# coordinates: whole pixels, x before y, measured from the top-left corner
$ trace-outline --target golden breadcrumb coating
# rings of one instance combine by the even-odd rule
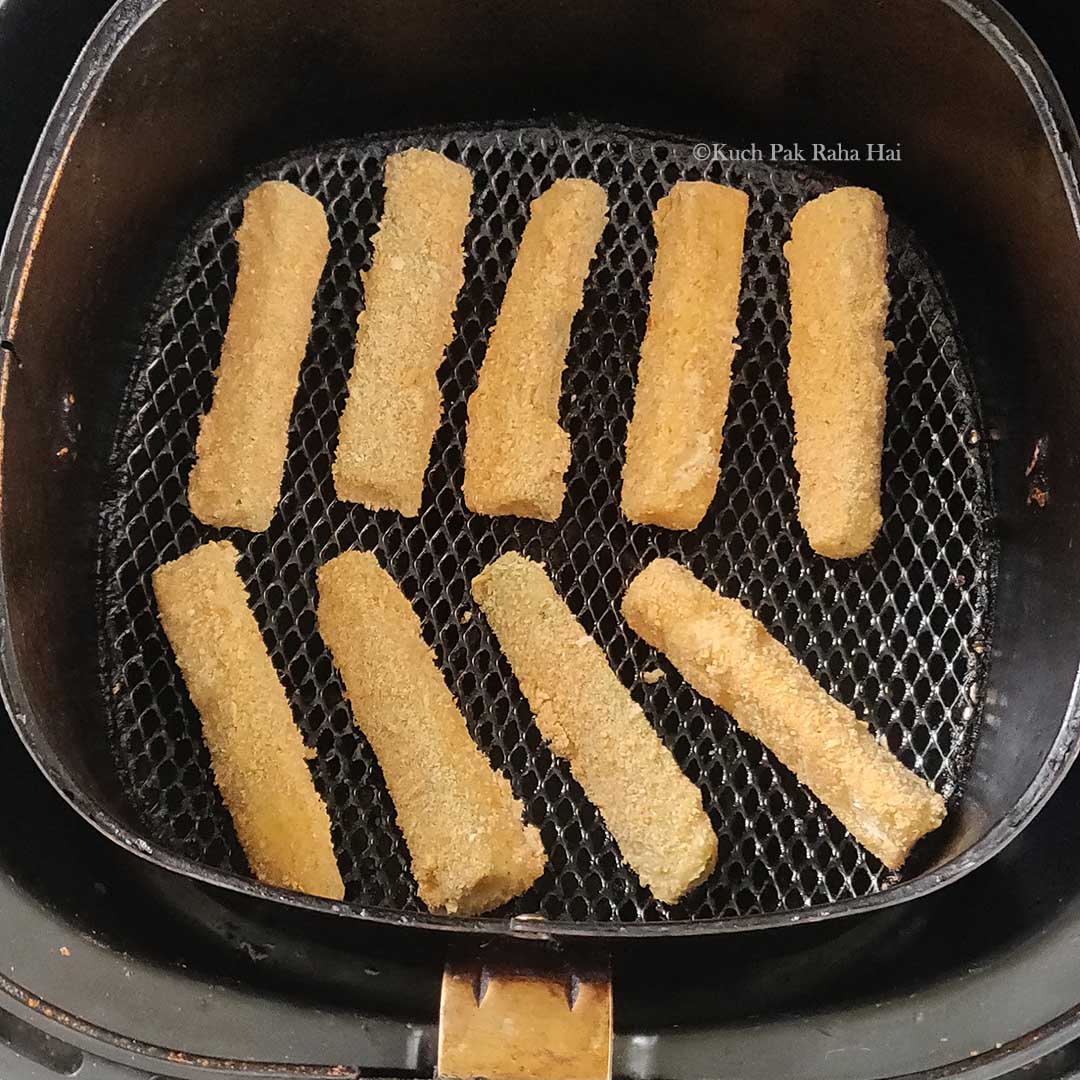
[[[363,275],[364,308],[358,319],[355,357],[333,470],[337,497],[375,509],[391,509],[410,516],[419,514],[424,478],[442,408],[442,395],[436,376],[454,332],[453,311],[464,277],[464,232],[469,219],[473,182],[468,168],[430,150],[410,149],[387,157],[385,168],[385,199],[370,270]]]
[[[245,199],[243,220],[237,232],[239,267],[211,408],[203,418],[196,445],[196,461],[189,477],[189,503],[194,514],[206,524],[260,531],[268,527],[279,499],[293,402],[312,324],[313,301],[329,250],[328,225],[320,202],[287,182],[270,181],[260,184]]]
[[[656,559],[630,583],[621,607],[630,628],[665,654],[693,687],[730,714],[741,728],[760,741],[837,816],[854,837],[891,869],[900,868],[915,841],[941,824],[946,812],[944,800],[925,781],[904,767],[850,710],[829,696],[806,670],[738,601],[720,597],[673,560]]]
[[[887,217],[880,196],[864,188],[840,188],[811,200],[796,213],[784,252],[789,264],[791,320],[789,386],[795,425],[794,459],[799,475],[799,515],[812,547],[822,555],[840,559],[861,554],[869,548],[881,527],[881,456],[886,402],[885,327],[889,303],[886,281]]]
[[[371,553],[347,552],[318,570],[320,631],[343,678],[356,722],[373,748],[385,778],[409,852],[420,897],[430,909],[471,916],[495,908],[526,890],[543,872],[545,856],[537,829],[522,823],[522,810],[504,776],[494,771],[473,740],[429,648],[422,639],[420,622],[408,601]]]
[[[717,862],[718,843],[696,786],[685,777],[642,711],[610,667],[601,648],[583,629],[554,589],[542,566],[516,553],[506,553],[490,565],[472,582],[473,593],[495,634],[534,713],[539,730],[555,752],[569,762],[573,775],[602,815],[624,858],[658,899],[672,904],[709,875]]]
[[[584,281],[607,219],[607,198],[602,188],[591,180],[562,178],[531,203],[529,219],[479,375],[478,386],[469,399],[463,492],[467,507],[476,513],[520,516],[553,521],[559,516],[565,496],[564,476],[571,459],[569,436],[559,425],[559,398],[573,319],[582,303]]]
[[[154,571],[153,582],[161,623],[171,644],[191,698],[199,712],[215,778],[253,873],[265,883],[340,900],[345,892],[333,852],[328,813],[315,788],[307,763],[309,756],[249,605],[248,594],[236,570],[238,551],[227,541],[208,543]]]
[[[657,245],[646,334],[641,347],[633,414],[627,436],[621,498],[624,515],[634,522],[689,530],[700,524],[714,496],[720,472],[720,452],[734,357],[744,235],[749,200],[744,192],[706,181],[680,181],[658,202],[653,219]]]

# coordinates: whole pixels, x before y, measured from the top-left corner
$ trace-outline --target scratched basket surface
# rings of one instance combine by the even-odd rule
[[[987,481],[970,372],[941,289],[918,244],[896,223],[890,230],[889,396],[884,461],[883,530],[869,555],[832,563],[813,554],[797,521],[790,404],[785,383],[788,306],[783,244],[796,207],[834,182],[764,164],[697,163],[690,144],[616,130],[544,129],[428,134],[322,149],[270,167],[262,175],[290,180],[323,201],[333,239],[294,410],[280,507],[266,534],[211,530],[192,518],[184,493],[200,416],[208,408],[237,265],[236,239],[245,184],[207,217],[178,258],[131,381],[112,467],[115,494],[103,510],[101,643],[116,762],[150,835],[209,866],[246,873],[245,861],[212,779],[200,726],[156,618],[149,575],[156,566],[219,534],[237,543],[255,612],[306,739],[318,752],[313,774],[330,807],[337,853],[351,902],[406,911],[419,908],[406,850],[374,755],[356,728],[315,622],[315,567],[348,548],[373,549],[410,598],[476,739],[495,767],[507,772],[550,856],[544,877],[506,910],[596,922],[727,918],[834,903],[880,890],[896,882],[785,769],[628,632],[617,610],[629,578],[657,554],[677,557],[726,595],[741,597],[830,692],[864,716],[895,752],[945,795],[958,800],[978,721],[992,575]],[[701,792],[720,839],[720,862],[710,880],[676,907],[659,904],[644,890],[564,764],[546,749],[495,640],[470,598],[469,580],[498,553],[512,548],[545,561],[568,602]],[[466,284],[455,314],[456,333],[439,376],[446,402],[418,519],[367,510],[335,499],[330,468],[353,350],[354,326],[382,200],[381,172],[387,152],[410,145],[430,146],[466,163],[475,175],[474,213],[466,235]],[[739,333],[718,493],[701,528],[683,534],[628,524],[618,510],[619,476],[655,244],[649,220],[657,201],[677,179],[704,177],[741,186],[750,196]],[[595,177],[609,192],[611,213],[574,327],[561,409],[574,448],[565,511],[556,524],[472,516],[460,497],[466,406],[524,226],[528,202],[556,177]],[[640,674],[657,666],[665,676],[650,686]]]

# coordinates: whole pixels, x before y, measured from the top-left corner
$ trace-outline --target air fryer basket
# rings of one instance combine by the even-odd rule
[[[758,751],[682,690],[648,692],[679,760],[709,792],[728,860],[712,886],[673,912],[660,912],[614,862],[610,844],[562,772],[530,743],[521,704],[505,695],[506,672],[480,622],[455,640],[463,591],[433,592],[419,566],[436,563],[437,516],[453,515],[461,404],[493,312],[489,296],[464,301],[456,356],[445,371],[450,422],[441,432],[428,509],[415,533],[324,504],[326,477],[306,465],[324,453],[348,360],[349,293],[324,290],[326,326],[308,363],[293,432],[292,490],[271,533],[246,543],[246,568],[262,600],[257,612],[271,628],[278,605],[299,624],[301,648],[281,636],[275,658],[300,701],[306,665],[318,664],[296,553],[309,530],[324,557],[340,546],[377,544],[437,628],[454,687],[497,763],[506,758],[535,819],[545,821],[555,871],[518,909],[551,915],[544,932],[596,933],[609,927],[572,919],[633,919],[622,934],[757,926],[866,910],[934,889],[988,858],[1030,817],[1073,758],[1076,648],[1062,631],[1076,598],[1078,569],[1067,548],[1078,506],[1065,484],[1079,392],[1058,340],[1074,315],[1045,305],[1059,291],[1075,187],[1043,131],[1051,118],[1014,90],[1007,65],[980,74],[979,94],[961,78],[987,27],[939,2],[916,0],[840,14],[829,4],[759,4],[752,32],[738,28],[740,4],[687,8],[662,22],[648,5],[560,12],[558,34],[523,10],[471,12],[433,2],[406,14],[371,4],[362,18],[331,3],[236,5],[209,13],[187,0],[120,4],[113,23],[119,41],[146,8],[155,13],[134,35],[136,63],[112,64],[107,37],[93,79],[70,89],[53,155],[40,158],[5,252],[8,288],[0,554],[5,588],[5,687],[19,731],[52,780],[84,814],[124,845],[174,868],[260,896],[283,895],[175,852],[175,846],[221,867],[235,864],[236,848],[208,782],[183,699],[155,632],[145,579],[154,562],[195,542],[191,519],[181,520],[183,471],[223,315],[236,194],[211,222],[200,216],[262,162],[336,135],[351,141],[289,167],[313,191],[357,169],[364,182],[332,212],[339,240],[337,272],[356,275],[376,213],[379,148],[356,141],[372,130],[413,130],[466,117],[481,124],[439,143],[478,166],[501,140],[511,179],[618,166],[620,152],[643,171],[615,231],[630,274],[602,265],[576,332],[585,377],[566,413],[577,449],[565,535],[511,522],[471,532],[464,562],[488,559],[505,545],[563,555],[558,581],[628,681],[652,657],[603,620],[620,583],[592,552],[677,550],[728,592],[742,591],[839,696],[872,705],[886,655],[904,689],[877,717],[898,751],[953,795],[982,697],[987,702],[976,755],[949,824],[905,882],[881,892],[882,874]],[[691,140],[666,142],[607,129],[505,131],[497,121],[539,107],[552,116],[567,110],[733,142],[809,139],[902,145],[903,164],[849,169],[847,178],[881,189],[901,226],[891,235],[894,340],[885,528],[873,574],[812,560],[794,531],[783,389],[783,293],[778,246],[793,205],[823,181],[774,170],[727,173],[753,190],[757,218],[743,313],[744,348],[727,431],[724,483],[709,526],[692,538],[611,541],[610,491],[626,389],[613,391],[641,333],[649,248],[646,208],[676,175],[692,175]],[[522,919],[446,920],[417,910],[373,767],[342,708],[324,699],[329,676],[303,712],[352,862],[352,915],[443,928],[525,929]],[[999,506],[1000,575],[992,662],[984,668],[989,555],[983,450],[988,447]],[[101,504],[109,531],[104,693],[98,679],[93,585]],[[980,428],[950,309],[914,235],[928,247],[950,285],[987,414]],[[152,309],[157,284],[180,249],[197,261],[181,268],[165,312]],[[794,616],[787,620],[774,583],[793,567]],[[523,218],[503,205],[491,218],[516,239]],[[502,679],[476,678],[472,663],[485,654]],[[143,368],[124,412],[120,406],[136,355]],[[895,612],[877,647],[867,643],[886,608]],[[139,452],[159,491],[139,491]],[[508,262],[502,252],[487,287],[496,295]],[[617,296],[627,321],[621,332],[605,305]],[[161,331],[160,349],[141,344],[147,324]],[[994,146],[1006,159],[991,171],[982,158]],[[431,24],[455,28],[437,41],[424,37]],[[124,432],[118,457],[108,456],[119,421]],[[953,48],[943,51],[941,19],[952,28]],[[902,39],[905,77],[891,76]],[[287,896],[290,903],[327,908],[330,902]],[[754,502],[755,483],[779,511]],[[473,265],[484,251],[474,220]],[[478,337],[467,338],[470,301]],[[395,568],[396,551],[418,562]]]
[[[890,881],[884,871],[788,773],[671,672],[651,687],[640,676],[659,661],[617,616],[628,580],[656,555],[676,555],[729,595],[743,595],[835,695],[859,707],[905,761],[959,804],[960,787],[977,725],[988,639],[991,552],[984,444],[967,367],[941,290],[912,236],[896,224],[891,241],[891,389],[884,471],[885,526],[870,556],[839,564],[814,555],[797,524],[784,355],[788,314],[782,248],[795,208],[830,182],[773,166],[699,165],[691,145],[614,129],[532,129],[453,133],[364,146],[340,146],[290,160],[268,171],[318,194],[331,215],[332,252],[319,294],[312,347],[296,401],[282,504],[265,535],[233,530],[257,613],[310,743],[320,751],[317,779],[328,799],[346,866],[347,898],[373,908],[419,909],[405,849],[372,752],[354,727],[329,653],[316,632],[314,568],[345,549],[375,550],[415,602],[479,743],[522,796],[551,856],[549,871],[510,911],[587,922],[728,918],[825,905],[873,893]],[[104,694],[117,763],[152,836],[214,869],[244,868],[243,857],[213,781],[198,722],[157,622],[149,576],[154,568],[214,534],[191,515],[184,492],[200,415],[208,404],[236,269],[235,233],[243,203],[236,194],[198,226],[170,280],[126,397],[101,530]],[[708,883],[674,908],[658,905],[625,866],[608,832],[565,767],[542,744],[508,666],[469,597],[469,582],[497,552],[511,548],[539,557],[627,682],[634,686],[684,769],[700,785],[721,841],[720,865]],[[380,215],[382,163],[388,151],[417,141],[465,161],[477,178],[464,296],[443,379],[446,408],[418,521],[343,504],[334,496],[330,465],[351,359],[361,269],[370,265],[370,238]],[[752,192],[740,334],[720,493],[701,528],[683,533],[630,525],[618,510],[619,474],[632,386],[632,362],[643,333],[654,242],[649,225],[656,201],[676,179],[706,176]],[[525,221],[527,202],[558,175],[595,176],[611,193],[611,217],[571,344],[564,421],[575,449],[566,512],[556,524],[472,516],[460,496],[465,408]],[[927,842],[913,863],[925,865],[948,833]]]

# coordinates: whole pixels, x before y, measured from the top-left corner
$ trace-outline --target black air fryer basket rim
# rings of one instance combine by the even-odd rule
[[[210,1076],[214,1077],[287,1078],[306,1080],[346,1076],[359,1078],[359,1073],[342,1074],[340,1065],[315,1066],[194,1056],[178,1049],[148,1043],[134,1036],[102,1028],[36,998],[20,985],[0,976],[0,990],[17,1004],[17,1011],[36,1022],[47,1009],[47,1023],[41,1028],[68,1044],[102,1059],[104,1076],[110,1075],[108,1063],[119,1063],[124,1070],[123,1077],[130,1077],[129,1068],[167,1069],[168,1075],[182,1077]],[[1074,1040],[1080,1027],[1080,1005],[1050,1020],[1039,1028],[992,1050],[943,1066],[908,1074],[895,1080],[993,1080],[1005,1075],[1018,1076],[1021,1071],[1035,1067]],[[364,1076],[377,1074],[364,1071]]]
[[[426,930],[550,937],[624,938],[716,934],[810,923],[877,910],[930,894],[959,879],[1003,849],[1036,816],[1080,751],[1080,676],[1074,681],[1068,708],[1047,757],[1020,801],[975,844],[943,867],[875,894],[801,910],[698,922],[583,925],[532,918],[462,918],[361,907],[285,892],[244,877],[210,869],[137,835],[83,793],[37,723],[18,670],[7,607],[6,569],[0,562],[0,693],[24,745],[54,787],[81,816],[114,842],[155,864],[203,882],[260,898],[374,922]],[[108,71],[144,21],[152,18],[169,0],[118,0],[83,50],[46,125],[16,203],[0,260],[4,305],[0,332],[10,364],[18,343],[14,315],[29,269],[39,225],[48,208],[49,192],[63,168],[64,155]],[[1023,29],[993,0],[940,0],[990,42],[1020,82],[1048,141],[1069,201],[1074,225],[1080,232],[1080,196],[1075,125],[1054,78]]]

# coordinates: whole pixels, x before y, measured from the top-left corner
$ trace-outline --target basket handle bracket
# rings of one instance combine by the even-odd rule
[[[441,994],[437,1073],[439,1078],[464,1078],[483,1077],[487,1080],[611,1080],[612,1006],[610,967],[606,957],[570,967],[563,956],[540,947],[513,943],[504,949],[496,945],[474,953],[450,953],[444,969]]]

